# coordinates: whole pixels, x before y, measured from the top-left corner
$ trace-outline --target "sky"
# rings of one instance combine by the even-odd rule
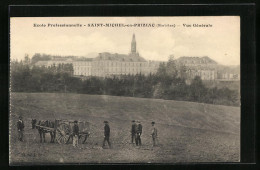
[[[206,17],[202,17],[25,17],[15,17],[10,19],[10,52],[11,60],[14,59],[22,60],[27,53],[31,57],[36,53],[42,53],[54,55],[69,56],[67,55],[90,57],[96,57],[98,53],[107,52],[113,53],[128,54],[130,51],[132,35],[135,34],[137,45],[137,50],[141,56],[147,60],[167,61],[171,54],[176,58],[183,56],[190,56],[199,57],[208,56],[220,64],[227,65],[240,65],[240,16],[226,16]],[[155,27],[88,27],[88,24],[94,24],[96,23],[111,24],[115,23],[126,24],[155,24]],[[81,24],[83,27],[48,27],[48,24]],[[193,27],[194,24],[211,24],[213,27]],[[157,27],[158,24],[166,24],[175,25],[175,27]],[[34,24],[45,24],[45,27],[34,27]],[[193,25],[189,28],[183,25]]]

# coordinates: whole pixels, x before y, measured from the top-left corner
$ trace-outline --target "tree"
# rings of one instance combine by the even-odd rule
[[[182,64],[181,66],[180,64],[179,73],[180,73],[179,76],[180,77],[183,79],[187,79],[187,67],[186,66]]]
[[[160,63],[159,67],[156,74],[157,76],[163,78],[161,77],[166,77],[167,73],[166,65],[164,63]]]
[[[205,94],[206,92],[207,94],[207,90],[202,81],[200,77],[198,76],[196,76],[192,81],[190,87],[190,96],[192,100],[192,101],[196,101],[201,102]]]
[[[28,64],[26,65],[30,64],[30,59],[28,54],[25,54],[24,60],[24,64]]]
[[[39,61],[46,61],[51,60],[51,56],[50,55],[42,54],[42,55],[39,53],[35,53],[32,58],[31,60],[31,64],[34,64],[38,62]]]
[[[167,75],[174,79],[175,78],[177,77],[178,73],[177,67],[175,62],[174,57],[172,54],[169,58],[169,59],[166,66],[166,71]]]

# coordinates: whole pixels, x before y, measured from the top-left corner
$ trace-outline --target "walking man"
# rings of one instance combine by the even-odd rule
[[[152,135],[151,133],[153,142],[153,147],[156,146],[157,138],[157,128],[155,126],[155,122],[150,123],[152,124],[152,129],[153,127],[152,131]]]
[[[110,134],[110,128],[108,122],[109,121],[104,121],[105,124],[104,129],[104,135],[103,148],[105,147],[105,144],[106,140],[109,146],[109,148],[111,148],[111,144],[109,140]]]
[[[18,138],[20,141],[24,141],[23,138],[24,124],[23,119],[22,121],[22,116],[19,116],[19,119],[17,123],[18,134]]]
[[[139,146],[142,144],[141,141],[142,127],[141,122],[140,121],[136,122],[138,123],[137,127],[136,138],[136,145]]]
[[[131,135],[131,141],[132,145],[136,140],[136,137],[137,125],[135,122],[135,120],[132,121]]]
[[[79,133],[78,121],[75,120],[74,122],[73,131],[73,147],[78,147],[78,143]]]

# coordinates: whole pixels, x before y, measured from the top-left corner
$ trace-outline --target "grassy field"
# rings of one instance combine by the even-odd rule
[[[78,94],[46,93],[11,93],[10,135],[10,163],[15,164],[32,163],[36,164],[57,163],[162,163],[197,162],[235,162],[240,160],[240,107],[234,107],[188,102],[163,100],[159,99],[149,99],[125,97],[105,96]],[[31,118],[46,120],[62,119],[90,121],[90,131],[91,135],[85,144],[80,144],[78,148],[74,149],[72,144],[59,145],[58,143],[49,143],[51,137],[47,135],[47,143],[39,143],[40,138],[37,130],[31,128]],[[141,120],[143,126],[142,143],[142,147],[137,147],[130,144],[130,136],[131,120]],[[112,149],[102,149],[103,135],[103,121],[107,119],[110,123],[111,133]],[[16,121],[21,114],[25,122],[25,141],[20,143],[17,139]],[[151,121],[155,121],[158,129],[159,145],[153,148],[151,136]]]

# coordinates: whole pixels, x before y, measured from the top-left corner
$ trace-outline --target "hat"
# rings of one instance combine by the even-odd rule
[[[132,122],[135,122],[135,120],[132,120]]]
[[[74,123],[78,123],[77,119],[76,121],[75,119]]]
[[[104,121],[104,123],[108,123],[108,121]]]
[[[155,124],[154,120],[152,123],[151,121],[151,124]]]

